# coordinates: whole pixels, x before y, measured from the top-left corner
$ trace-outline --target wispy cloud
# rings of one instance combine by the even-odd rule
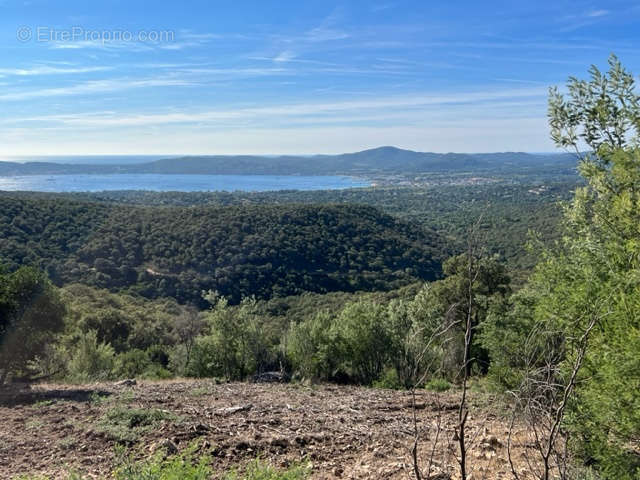
[[[306,53],[320,49],[324,44],[328,43],[332,44],[336,42],[350,38],[351,34],[338,26],[342,18],[343,14],[341,9],[337,8],[314,27],[298,34],[289,35],[285,34],[277,34],[270,37],[270,44],[265,49],[271,53],[254,54],[252,57],[267,57],[276,62],[288,62],[302,56]]]
[[[281,52],[273,58],[274,63],[275,62],[288,62],[296,58],[296,54],[290,50],[286,50]]]
[[[370,11],[376,13],[394,8],[398,4],[394,3],[382,3],[384,4],[379,4],[373,5],[370,9]]]
[[[110,50],[136,52],[146,52],[154,50],[153,44],[134,41],[127,42],[121,41],[91,40],[78,40],[74,41],[55,41],[47,42],[46,45],[53,50],[101,50],[108,51]]]
[[[99,93],[112,92],[130,89],[175,86],[190,86],[196,83],[180,79],[140,79],[136,80],[122,79],[110,79],[106,80],[89,81],[70,86],[53,88],[35,89],[16,91],[0,94],[0,101],[10,102],[11,101],[21,101],[42,98],[83,95],[87,95]]]
[[[564,32],[569,32],[581,29],[582,28],[593,25],[600,21],[605,17],[609,15],[611,11],[604,9],[591,9],[579,13],[564,16],[559,19],[567,24],[559,31]]]
[[[82,49],[111,51],[148,52],[158,50],[172,50],[176,51],[188,49],[205,47],[212,42],[223,40],[232,40],[236,41],[249,39],[249,36],[242,34],[229,34],[201,33],[184,30],[177,32],[167,30],[155,32],[131,32],[128,37],[109,32],[105,32],[104,38],[92,39],[81,39],[63,41],[53,40],[46,43],[50,49],[61,50],[78,50]]]
[[[89,128],[122,127],[146,127],[170,124],[215,124],[221,126],[226,126],[249,123],[271,125],[275,122],[284,122],[292,125],[306,123],[338,123],[372,121],[404,120],[413,122],[425,117],[425,114],[444,113],[451,111],[456,107],[463,107],[470,111],[477,107],[477,115],[487,115],[488,110],[505,109],[519,111],[518,107],[535,105],[545,107],[547,88],[530,88],[436,94],[420,94],[392,97],[359,99],[330,102],[311,102],[265,106],[229,108],[200,111],[171,111],[143,114],[121,114],[113,112],[84,113],[52,116],[40,116],[8,120],[12,124],[43,122]]]
[[[607,10],[603,9],[599,9],[597,10],[593,10],[586,12],[585,16],[593,18],[607,16],[610,12]]]
[[[162,50],[171,50],[176,51],[194,48],[201,48],[217,41],[227,41],[231,40],[237,42],[251,39],[251,36],[245,34],[227,33],[229,34],[207,33],[200,33],[184,30],[179,32],[178,33],[174,41],[168,42],[164,42],[157,44],[157,47]]]
[[[113,67],[104,66],[82,67],[74,67],[70,68],[62,67],[57,67],[45,65],[37,65],[26,68],[0,68],[0,76],[29,76],[52,75],[61,75],[78,74],[109,71],[113,69]]]

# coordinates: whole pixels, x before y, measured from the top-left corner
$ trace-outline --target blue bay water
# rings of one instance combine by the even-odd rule
[[[39,175],[0,177],[0,190],[13,191],[72,192],[92,192],[110,190],[189,191],[262,191],[287,190],[314,190],[339,189],[369,186],[368,182],[356,178],[341,176],[236,175],[193,175],[139,174],[121,174],[99,175],[88,174],[84,175]]]

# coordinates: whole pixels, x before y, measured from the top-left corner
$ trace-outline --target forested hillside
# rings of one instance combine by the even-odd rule
[[[557,203],[569,200],[579,182],[560,183],[512,185],[497,184],[460,186],[440,186],[428,188],[394,187],[315,191],[248,192],[173,192],[117,191],[69,194],[68,198],[135,205],[171,205],[178,206],[201,205],[254,205],[298,203],[305,204],[361,204],[373,206],[393,216],[436,232],[447,241],[442,255],[447,256],[464,251],[468,227],[479,220],[483,235],[483,244],[487,254],[498,254],[517,278],[524,278],[537,261],[537,257],[525,248],[533,231],[545,242],[550,242],[559,237],[559,223],[562,211]],[[29,194],[35,197],[42,194]]]
[[[210,206],[183,208],[118,206],[43,196],[4,195],[0,199],[0,229],[2,240],[0,255],[12,270],[21,265],[34,265],[47,271],[56,283],[80,282],[109,289],[128,289],[148,297],[173,297],[182,302],[201,301],[202,290],[215,290],[235,301],[250,295],[265,298],[311,292],[387,290],[418,280],[433,280],[439,275],[442,246],[437,235],[404,223],[371,207],[336,205],[235,206],[222,208]]]

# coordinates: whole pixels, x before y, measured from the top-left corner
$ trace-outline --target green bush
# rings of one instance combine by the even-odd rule
[[[177,421],[178,417],[172,413],[157,409],[153,409],[131,408],[131,406],[119,405],[107,411],[99,421],[97,425],[97,429],[103,432],[116,442],[125,443],[130,443],[136,441],[140,435],[148,431],[163,421]]]
[[[336,366],[335,337],[332,327],[334,319],[328,312],[321,312],[297,324],[291,323],[286,339],[286,349],[288,359],[297,375],[303,378],[309,379],[328,380],[333,374]]]
[[[98,342],[96,331],[91,330],[79,339],[68,365],[68,373],[70,381],[83,382],[108,379],[113,377],[113,371],[115,364],[115,353],[113,348],[108,344]]]
[[[452,386],[450,382],[445,379],[439,378],[431,378],[425,385],[425,389],[436,392],[442,392],[450,390]]]
[[[119,354],[116,358],[114,373],[117,378],[131,378],[136,377],[148,379],[167,379],[173,377],[173,373],[166,368],[164,364],[168,363],[166,360],[166,355],[163,348],[159,346],[154,346],[144,351],[135,349]]]
[[[0,267],[0,386],[8,375],[27,376],[29,362],[46,353],[47,348],[51,343],[52,336],[64,328],[63,320],[66,308],[61,300],[58,292],[43,273],[31,267],[23,267],[6,276]]]
[[[121,454],[121,465],[115,470],[114,474],[115,480],[206,480],[210,478],[212,474],[212,470],[205,455],[201,456],[200,459],[196,459],[194,454],[195,446],[190,447],[184,452],[167,458],[160,452],[150,459],[140,462],[135,462],[131,457],[127,457]]]
[[[398,373],[396,369],[391,367],[386,368],[378,379],[374,381],[372,385],[376,388],[389,389],[401,389],[405,387],[404,383],[400,379]]]
[[[152,364],[146,352],[139,349],[133,349],[122,353],[116,356],[114,373],[117,378],[131,378],[140,376],[152,366]]]
[[[197,459],[195,453],[198,448],[198,444],[193,444],[183,452],[167,457],[165,452],[158,452],[150,458],[137,462],[133,457],[126,454],[124,448],[117,448],[116,453],[119,464],[111,476],[116,480],[209,480],[214,472],[209,464],[210,458],[206,455],[202,455]],[[257,460],[248,465],[244,474],[234,470],[225,475],[225,480],[306,480],[310,473],[310,466],[306,464],[295,466],[285,470],[280,470]],[[52,478],[42,475],[20,475],[14,480],[52,480]],[[77,473],[69,473],[65,480],[82,480],[86,478]]]
[[[385,322],[386,313],[383,306],[372,302],[359,301],[348,304],[342,311],[334,324],[336,331],[336,340],[341,369],[345,371],[351,379],[363,384],[369,385],[380,376],[389,358],[389,337]]]
[[[244,475],[237,472],[233,472],[227,475],[225,480],[304,480],[308,478],[310,473],[310,469],[309,465],[305,464],[299,466],[295,466],[283,471],[275,468],[258,460],[254,460],[248,467]]]

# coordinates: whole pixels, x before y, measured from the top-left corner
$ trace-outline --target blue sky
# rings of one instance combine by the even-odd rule
[[[546,123],[546,98],[548,85],[563,85],[569,75],[584,76],[590,63],[605,67],[608,55],[614,51],[629,69],[640,74],[640,3],[609,1],[502,2],[373,0],[368,2],[292,1],[94,1],[0,0],[0,158],[15,155],[112,154],[325,153],[352,151],[384,145],[436,152],[553,151]]]

